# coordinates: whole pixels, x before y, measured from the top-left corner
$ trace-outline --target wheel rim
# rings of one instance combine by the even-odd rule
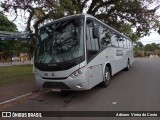
[[[105,83],[108,85],[110,81],[110,72],[106,70],[105,77]]]
[[[128,70],[130,68],[129,61],[128,62]]]

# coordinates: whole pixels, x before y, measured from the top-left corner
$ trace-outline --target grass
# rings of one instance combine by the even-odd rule
[[[34,74],[32,72],[32,65],[19,65],[15,66],[10,66],[0,67],[0,86],[5,85],[17,83],[25,81],[30,81],[34,80]]]

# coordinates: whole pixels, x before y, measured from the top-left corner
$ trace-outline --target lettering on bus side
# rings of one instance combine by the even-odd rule
[[[116,56],[123,56],[123,51],[121,50],[116,50]]]

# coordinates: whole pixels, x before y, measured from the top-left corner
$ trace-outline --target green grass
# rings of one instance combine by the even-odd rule
[[[10,66],[0,67],[0,86],[5,85],[17,83],[25,81],[33,81],[34,79],[34,74],[32,72],[32,65],[19,65],[15,66]]]

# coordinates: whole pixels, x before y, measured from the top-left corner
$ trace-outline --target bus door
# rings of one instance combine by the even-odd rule
[[[122,56],[122,54],[123,52],[121,48],[119,48],[119,44],[118,39],[116,34],[114,34],[111,38],[111,43],[112,45],[115,49],[114,50],[115,59],[114,59],[116,62],[116,72],[118,72],[121,68],[122,60],[121,62]]]
[[[119,48],[117,49],[116,49],[117,63],[117,68],[119,72],[123,67],[123,49]]]
[[[88,72],[89,88],[91,88],[99,83],[103,80],[102,73],[102,64],[100,64],[100,61],[97,56],[100,54],[98,54],[100,50],[99,41],[98,42],[99,38],[98,36],[97,38],[93,36],[93,29],[97,24],[91,20],[87,20],[86,25],[86,33],[87,53],[88,68]],[[97,28],[98,30],[98,25]]]
[[[123,61],[123,67],[125,68],[127,65],[128,60],[128,56],[127,47],[128,49],[127,44],[127,39],[126,38],[122,38],[124,39],[123,42],[124,46],[124,50],[123,54],[124,52],[123,56],[124,54]]]
[[[118,39],[119,47],[117,51],[116,49],[116,54],[119,59],[118,58],[119,67],[119,71],[123,69],[124,67],[123,68],[124,64],[123,66],[124,56],[124,51],[123,38],[119,36],[116,38]]]

